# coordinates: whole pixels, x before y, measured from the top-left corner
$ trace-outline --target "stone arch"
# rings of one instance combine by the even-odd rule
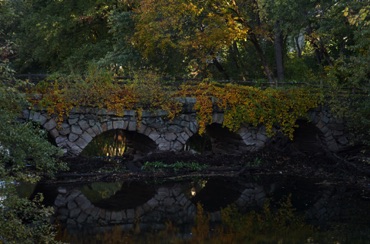
[[[156,143],[147,136],[136,131],[131,131],[120,129],[111,129],[113,130],[108,130],[94,137],[93,138],[90,143],[88,143],[81,153],[85,156],[124,156],[122,155],[132,156],[137,154],[142,155],[148,154],[149,152],[154,151],[157,147]],[[102,148],[102,142],[106,145],[105,149]]]
[[[343,120],[332,115],[328,107],[322,106],[322,107],[309,111],[308,114],[309,121],[311,121],[318,129],[322,134],[321,139],[324,146],[330,151],[335,152],[348,145],[349,141],[348,140],[348,135],[346,132],[345,124]]]
[[[70,231],[86,231],[95,232],[107,228],[111,228],[112,224],[118,225],[124,230],[132,230],[139,223],[140,229],[144,229],[148,228],[157,229],[163,228],[165,221],[169,218],[175,223],[180,224],[193,222],[196,214],[196,207],[181,190],[178,186],[172,187],[162,187],[158,188],[153,196],[146,202],[138,206],[133,206],[124,209],[110,210],[95,206],[80,190],[76,189],[69,191],[64,188],[59,188],[57,197],[54,202],[57,220]],[[168,216],[162,216],[164,212]]]
[[[323,153],[326,147],[325,140],[325,136],[321,130],[313,123],[307,120],[300,119],[295,123],[299,126],[295,130],[293,135],[293,139],[290,143],[291,145],[289,150],[293,152],[296,151],[311,155],[318,153]]]
[[[208,125],[206,129],[206,133],[210,138],[212,146],[212,152],[215,153],[226,154],[224,153],[238,154],[243,152],[247,150],[247,147],[246,147],[242,137],[237,133],[231,131],[227,128],[218,123],[213,123],[209,125]]]
[[[196,119],[196,112],[193,111],[181,114],[172,120],[165,119],[166,114],[165,111],[159,111],[153,112],[147,111],[143,111],[142,116],[139,122],[135,111],[131,110],[124,111],[124,115],[119,115],[114,112],[96,108],[79,108],[72,110],[68,116],[60,123],[56,121],[55,116],[49,116],[45,110],[25,110],[23,113],[23,119],[38,122],[52,137],[58,147],[64,150],[65,155],[70,156],[78,156],[90,141],[95,137],[106,131],[116,129],[121,129],[126,131],[135,132],[146,136],[155,142],[157,151],[182,151],[189,139],[198,132],[199,126]],[[323,107],[308,112],[308,116],[310,120],[320,130],[323,144],[329,151],[336,151],[348,145],[348,138],[345,132],[345,126],[344,122],[332,116],[327,108]],[[236,132],[239,142],[236,150],[232,149],[230,153],[246,151],[256,151],[264,147],[271,140],[267,137],[264,126],[255,127],[247,126],[243,126]],[[216,128],[222,128],[222,124],[224,120],[224,114],[221,112],[215,112],[212,116],[212,126]],[[225,139],[233,136],[226,135]]]
[[[23,119],[27,121],[32,121],[39,124],[41,128],[43,128],[48,134],[49,141],[50,140],[52,140],[52,143],[58,146],[59,146],[57,140],[56,142],[56,138],[60,135],[59,134],[57,127],[58,125],[54,118],[49,116],[46,111],[42,111],[28,110],[29,109],[22,111],[22,119]]]

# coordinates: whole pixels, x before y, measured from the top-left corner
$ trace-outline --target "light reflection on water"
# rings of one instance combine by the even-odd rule
[[[369,203],[360,198],[359,192],[346,186],[314,181],[300,178],[286,177],[268,175],[251,178],[220,178],[200,179],[177,182],[154,183],[150,182],[97,182],[86,185],[74,186],[53,186],[53,188],[44,188],[44,195],[49,202],[53,202],[56,209],[56,219],[68,233],[78,235],[94,234],[108,231],[117,226],[123,231],[130,231],[140,229],[140,231],[164,229],[169,221],[176,226],[183,232],[190,233],[197,213],[197,203],[201,204],[205,212],[209,214],[211,224],[221,223],[221,210],[231,204],[242,213],[261,210],[265,203],[269,201],[271,210],[278,209],[278,203],[290,195],[293,208],[297,214],[303,216],[308,223],[324,229],[339,224],[350,224],[360,227],[369,227],[370,221]]]

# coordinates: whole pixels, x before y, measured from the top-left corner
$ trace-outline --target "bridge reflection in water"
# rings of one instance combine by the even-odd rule
[[[114,228],[118,228],[122,231],[127,232],[137,229],[141,231],[150,230],[154,231],[164,229],[167,222],[169,221],[185,233],[190,233],[197,211],[197,203],[202,204],[204,210],[209,214],[211,224],[221,223],[221,209],[233,204],[243,213],[260,209],[268,199],[273,209],[283,199],[290,195],[294,209],[308,221],[308,223],[324,227],[334,223],[352,223],[358,226],[366,226],[370,218],[368,203],[361,197],[359,192],[342,185],[311,181],[306,179],[269,175],[250,177],[255,179],[237,178],[215,178],[163,183],[158,184],[138,182],[115,182],[109,183],[99,182],[73,187],[69,185],[50,188],[50,185],[45,192],[45,198],[55,206],[55,219],[70,235],[93,235],[110,231]]]

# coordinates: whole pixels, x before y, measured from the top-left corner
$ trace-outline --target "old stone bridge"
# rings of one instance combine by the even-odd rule
[[[189,149],[189,143],[197,134],[199,128],[196,111],[192,108],[195,102],[195,98],[183,98],[183,112],[172,120],[166,119],[166,111],[143,111],[141,120],[138,120],[136,112],[132,110],[125,110],[122,117],[114,112],[105,109],[91,108],[74,108],[59,126],[54,116],[49,116],[45,110],[23,110],[23,118],[37,122],[47,131],[57,146],[64,150],[66,156],[78,156],[92,140],[103,133],[112,130],[123,130],[129,134],[133,145],[137,151],[145,153],[152,151],[181,151]],[[348,144],[348,139],[346,135],[343,121],[332,116],[326,107],[321,107],[308,112],[308,120],[299,121],[300,126],[296,131],[294,140],[300,148],[312,143],[326,150],[335,152]],[[207,134],[210,139],[212,153],[238,153],[256,151],[277,140],[278,139],[268,137],[263,126],[255,127],[243,126],[236,132],[231,132],[222,126],[224,116],[222,112],[214,112],[212,123],[207,129]]]

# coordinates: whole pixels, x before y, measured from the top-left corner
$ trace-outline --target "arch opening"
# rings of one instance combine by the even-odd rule
[[[212,212],[220,210],[235,202],[239,198],[241,194],[240,186],[237,182],[227,179],[216,178],[212,178],[207,181],[204,186],[199,192],[195,194],[196,195],[190,199],[195,205],[198,203],[202,204],[205,211]]]
[[[156,144],[148,137],[137,132],[123,130],[121,129],[116,129],[107,131],[95,137],[84,149],[81,153],[81,156],[90,157],[113,157],[132,156],[138,154],[147,154],[152,151],[156,149]]]
[[[321,131],[312,123],[305,120],[298,120],[297,122],[298,128],[294,131],[292,144],[293,148],[291,149],[307,154],[311,154],[324,153],[324,146],[325,146],[322,142],[323,135]]]
[[[154,197],[156,193],[155,188],[151,185],[150,185],[135,181],[135,182],[126,183],[114,182],[96,182],[82,187],[81,191],[92,204],[97,207],[107,210],[116,211],[138,207],[138,206],[142,205]]]
[[[213,123],[213,124],[207,126],[206,130],[204,135],[195,134],[189,139],[186,145],[187,149],[193,150],[199,153],[205,153],[210,152],[216,154],[239,154],[247,149],[245,144],[243,140],[239,134],[235,133],[224,127],[220,124]]]
[[[206,127],[206,129],[207,133],[211,139],[212,148],[212,152],[218,154],[239,154],[247,149],[244,142],[240,135],[236,133],[231,131],[220,124],[212,124]]]
[[[271,143],[274,147],[287,153],[299,154],[303,154],[312,156],[316,155],[325,154],[326,146],[323,133],[316,127],[313,123],[306,120],[297,120],[296,124],[298,125],[294,132],[293,137],[293,141],[289,140],[286,136],[278,136],[273,139]]]

